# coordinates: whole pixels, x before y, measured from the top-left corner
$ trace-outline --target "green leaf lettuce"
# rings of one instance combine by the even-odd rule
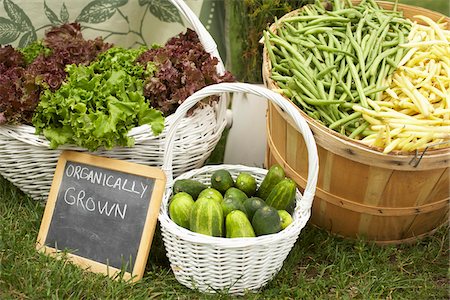
[[[108,149],[118,146],[134,146],[134,140],[127,135],[133,127],[149,124],[154,135],[161,133],[164,127],[164,118],[159,110],[151,108],[143,93],[143,78],[150,75],[157,69],[153,66],[148,64],[145,70],[142,65],[134,63],[136,59],[145,49],[125,49],[117,47],[100,54],[96,61],[87,66],[81,65],[67,65],[66,70],[68,76],[59,89],[54,92],[44,90],[32,121],[37,134],[43,133],[50,142],[52,149],[64,144],[74,144],[94,151],[101,147]]]

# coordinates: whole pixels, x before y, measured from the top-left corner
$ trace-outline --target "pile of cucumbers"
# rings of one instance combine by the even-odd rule
[[[180,179],[175,181],[173,187],[173,194],[169,203],[169,216],[176,224],[194,232],[210,236],[231,238],[252,237],[276,233],[284,229],[293,222],[292,213],[295,207],[296,183],[291,179],[286,177],[284,169],[277,163],[270,168],[259,187],[254,176],[247,172],[240,172],[234,180],[229,170],[223,169],[216,170],[211,174],[210,186],[193,179]]]

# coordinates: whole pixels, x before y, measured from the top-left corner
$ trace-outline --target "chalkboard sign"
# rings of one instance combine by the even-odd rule
[[[125,279],[139,280],[143,275],[151,244],[166,181],[164,173],[161,169],[128,162],[71,151],[64,151],[58,161],[37,240],[37,250],[56,255],[65,250],[72,261],[95,272],[100,272],[115,277],[120,271]]]

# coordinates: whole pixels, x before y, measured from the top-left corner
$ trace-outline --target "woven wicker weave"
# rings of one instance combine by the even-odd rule
[[[54,172],[61,150],[70,149],[81,151],[87,150],[76,147],[61,147],[56,150],[50,150],[48,141],[42,136],[34,135],[35,130],[33,126],[21,125],[17,126],[3,125],[0,129],[0,174],[34,199],[39,200],[46,200],[49,192]],[[184,117],[175,138],[173,156],[173,174],[180,174],[186,171],[203,165],[217,144],[226,125],[226,100],[222,97],[214,107],[208,106],[196,110],[192,116]],[[165,128],[162,134],[156,137],[151,132],[150,128],[146,125],[135,128],[128,134],[135,138],[135,146],[131,148],[123,148],[117,147],[110,151],[98,151],[93,154],[131,161],[147,165],[162,166],[163,162],[164,145],[167,133],[173,122],[173,116],[168,116],[165,121]],[[216,43],[197,17],[182,0],[171,0],[190,25],[196,32],[205,50],[213,56],[219,59],[217,70],[218,74],[223,74],[225,70],[217,49]]]
[[[318,161],[316,145],[311,132],[307,124],[290,102],[286,101],[282,96],[262,87],[241,83],[223,83],[206,87],[190,96],[179,108],[174,115],[176,120],[180,119],[196,102],[210,95],[226,92],[237,92],[250,93],[268,99],[278,105],[291,117],[303,136],[308,150],[308,180],[303,196],[298,190],[296,197],[296,206],[293,216],[293,223],[279,233],[252,238],[224,238],[212,237],[192,232],[177,225],[171,220],[168,214],[168,205],[172,192],[173,179],[171,173],[171,149],[173,145],[172,138],[177,130],[177,125],[173,126],[168,134],[165,162],[163,167],[166,172],[168,181],[167,188],[160,211],[159,218],[163,238],[168,257],[173,271],[178,281],[187,287],[209,293],[224,292],[232,294],[243,294],[247,291],[254,291],[265,285],[279,270],[310,216],[312,203],[317,182],[318,170]],[[214,165],[192,170],[180,175],[175,179],[194,179],[209,185],[211,174],[218,169],[227,169],[235,179],[238,173],[245,171],[251,173],[259,185],[267,172],[265,169],[235,165]]]

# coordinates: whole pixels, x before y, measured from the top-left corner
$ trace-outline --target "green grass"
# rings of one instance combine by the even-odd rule
[[[306,226],[277,276],[257,294],[249,294],[242,298],[251,299],[449,299],[449,246],[448,227],[438,230],[435,235],[411,245],[387,246],[383,247],[361,241],[351,241],[338,238],[311,226]],[[0,177],[0,299],[219,299],[228,299],[233,297],[225,295],[208,296],[187,288],[178,283],[172,274],[159,234],[155,237],[143,281],[134,284],[113,280],[104,276],[84,271],[64,259],[58,260],[36,252],[35,243],[44,207],[25,196],[11,184]]]

